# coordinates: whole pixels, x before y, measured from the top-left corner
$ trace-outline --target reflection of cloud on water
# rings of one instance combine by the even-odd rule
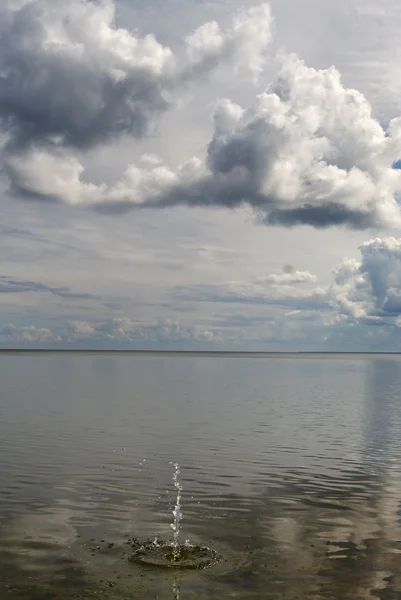
[[[247,589],[247,598],[257,597],[261,590],[270,590],[265,598],[304,597],[317,599],[340,598],[351,600],[376,597],[390,599],[401,598],[400,540],[401,486],[397,466],[401,457],[399,438],[401,427],[401,373],[398,362],[386,361],[370,361],[362,365],[363,396],[356,409],[359,421],[354,438],[344,443],[352,452],[339,453],[330,470],[318,469],[314,472],[308,466],[286,469],[266,476],[266,467],[260,464],[260,474],[252,472],[254,483],[252,493],[246,495],[223,492],[219,500],[203,500],[203,510],[220,516],[213,520],[213,538],[247,555],[246,563],[231,574],[220,575],[206,572],[205,578],[217,579],[229,589]],[[200,521],[189,526],[199,537],[203,531]]]
[[[311,563],[311,556],[319,564],[318,579],[311,577],[307,584],[309,592],[318,585],[317,597],[368,598],[386,593],[386,598],[397,598],[401,592],[401,584],[399,560],[401,532],[399,521],[399,512],[401,492],[400,477],[395,467],[400,458],[399,435],[401,420],[400,384],[401,376],[398,363],[389,361],[375,361],[368,364],[366,372],[365,400],[360,451],[331,476],[295,474],[273,492],[266,488],[263,500],[266,512],[264,518],[257,514],[253,516],[254,526],[262,522],[271,545],[285,555],[287,564],[296,567],[298,557],[303,557],[305,564]]]
[[[76,538],[76,532],[69,522],[70,516],[69,511],[56,511],[55,513],[31,514],[21,515],[8,521],[2,526],[0,540],[0,597],[17,598],[27,598],[56,597],[60,600],[69,597],[74,593],[90,586],[80,563],[68,549]],[[68,596],[64,587],[68,581]]]
[[[24,539],[33,539],[37,541],[52,544],[58,544],[61,546],[68,546],[76,539],[77,535],[76,529],[71,524],[72,511],[64,508],[49,508],[40,513],[20,515],[18,518],[12,519],[2,531],[2,538],[10,542],[15,544]]]
[[[401,373],[398,361],[391,361],[373,360],[368,362],[368,368],[366,376],[364,426],[364,457],[371,466],[375,466],[381,470],[391,468],[394,461],[398,457],[398,436],[401,430]]]
[[[64,568],[76,563],[68,549],[77,540],[77,533],[70,521],[72,514],[69,509],[49,509],[40,513],[28,514],[23,514],[7,521],[2,528],[0,543],[2,550],[0,554],[0,566],[7,564],[12,564],[12,571],[26,574],[23,578],[36,573],[45,578],[58,579],[63,577]]]
[[[205,383],[201,404],[187,409],[193,419],[178,437],[169,443],[171,420],[160,421],[167,430],[156,441],[151,454],[163,456],[137,474],[135,456],[111,446],[99,456],[90,453],[71,479],[51,475],[54,485],[51,498],[46,497],[47,508],[38,508],[34,515],[21,515],[2,528],[0,543],[0,569],[24,577],[69,577],[68,599],[75,581],[84,581],[83,564],[98,581],[112,569],[105,566],[107,557],[77,547],[77,530],[83,538],[112,536],[125,584],[131,591],[133,570],[120,558],[124,532],[145,537],[159,533],[163,537],[170,536],[171,509],[175,499],[168,462],[171,454],[185,451],[183,474],[184,535],[218,549],[228,560],[226,564],[202,573],[184,574],[178,592],[184,600],[196,589],[201,597],[225,599],[235,590],[239,598],[310,598],[314,600],[337,598],[352,600],[376,597],[389,600],[401,597],[400,560],[400,508],[401,488],[397,467],[401,454],[399,443],[401,414],[399,362],[373,360],[349,363],[337,388],[344,363],[337,362],[332,375],[325,373],[328,363],[307,372],[314,388],[303,382],[309,404],[298,394],[280,372],[280,389],[267,388],[265,403],[250,405],[242,401],[251,379],[239,383],[242,373],[232,378],[231,411],[220,412],[213,425],[222,436],[211,430],[209,416],[214,399]],[[151,590],[162,591],[161,598],[174,599],[174,574],[156,574],[154,582],[143,581],[143,590],[136,597],[157,597]],[[70,444],[65,443],[66,456],[75,466],[80,458],[69,452]],[[101,440],[86,433],[84,448]],[[178,412],[183,422],[186,408],[184,395]],[[149,429],[138,429],[141,440],[149,437]]]
[[[401,481],[398,468],[400,457],[400,451],[399,442],[401,430],[401,375],[399,362],[394,360],[371,360],[369,364],[366,381],[365,398],[365,414],[364,445],[362,459],[366,470],[370,469],[377,480],[377,489],[370,502],[371,511],[376,514],[378,529],[386,539],[396,541],[399,537],[399,523],[397,516],[401,494]]]

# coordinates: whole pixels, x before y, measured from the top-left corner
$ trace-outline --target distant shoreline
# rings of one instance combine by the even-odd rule
[[[401,358],[401,352],[356,352],[302,351],[285,352],[275,351],[215,351],[193,350],[189,351],[181,350],[120,350],[84,349],[0,349],[0,355],[47,355],[51,354],[56,355],[78,354],[83,355],[111,355],[130,356],[167,357],[228,358],[281,358],[285,359],[298,358],[314,358],[319,359],[340,358],[344,359],[351,358],[366,358],[370,357],[383,358]]]

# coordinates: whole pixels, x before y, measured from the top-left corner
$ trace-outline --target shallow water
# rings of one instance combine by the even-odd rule
[[[223,357],[47,354],[43,355],[0,355],[0,599],[49,600],[77,598],[150,599],[238,598],[243,599],[318,599],[401,598],[401,434],[401,361],[396,357],[310,357]],[[180,539],[214,549],[225,560],[207,570],[194,571],[167,570],[131,563],[132,539],[172,539],[171,522],[177,495],[172,480],[174,461],[180,462],[183,518]]]

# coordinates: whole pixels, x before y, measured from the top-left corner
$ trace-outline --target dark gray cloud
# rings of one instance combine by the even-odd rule
[[[74,0],[68,3],[57,0],[35,0],[27,3],[18,10],[2,9],[0,24],[0,120],[3,130],[10,134],[12,148],[26,147],[31,144],[53,144],[87,148],[124,132],[140,138],[147,134],[152,123],[169,105],[162,83],[162,77],[168,75],[173,57],[169,49],[162,46],[150,36],[141,39],[113,26],[114,17],[111,2],[101,4]]]
[[[339,203],[334,203],[326,206],[315,206],[311,204],[307,204],[301,207],[293,209],[274,209],[263,219],[266,224],[275,226],[279,225],[287,227],[293,227],[299,225],[309,225],[317,229],[323,229],[332,226],[345,226],[357,230],[361,230],[378,227],[374,214],[370,213],[351,209],[346,206]]]
[[[71,291],[69,287],[51,287],[39,282],[24,280],[18,280],[18,279],[6,276],[0,276],[0,294],[22,293],[37,292],[47,292],[59,297],[74,300],[88,300],[99,299],[99,297],[88,293],[79,293]]]

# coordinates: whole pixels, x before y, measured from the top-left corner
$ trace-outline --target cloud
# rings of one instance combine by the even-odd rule
[[[401,238],[388,237],[369,240],[359,246],[360,259],[345,258],[333,272],[333,282],[326,286],[316,286],[316,276],[307,271],[299,271],[287,264],[283,273],[274,273],[248,282],[234,281],[217,284],[200,284],[175,287],[173,297],[181,302],[201,303],[224,305],[226,313],[216,315],[215,326],[233,329],[238,336],[242,330],[244,343],[289,343],[297,341],[305,347],[332,349],[352,348],[358,350],[396,348],[401,338]],[[241,307],[245,314],[232,314],[228,312],[231,306]]]
[[[198,284],[183,286],[178,286],[174,289],[173,296],[175,300],[191,302],[197,302],[231,304],[262,306],[267,307],[272,306],[295,310],[310,310],[315,311],[328,310],[330,306],[330,296],[327,289],[320,287],[300,292],[297,288],[291,291],[289,287],[297,282],[285,284],[280,291],[275,284],[269,285],[269,277],[266,284],[263,280],[256,280],[252,282],[224,282],[220,284]]]
[[[173,105],[186,86],[223,64],[234,69],[248,69],[256,77],[265,61],[265,51],[271,37],[271,17],[269,7],[264,5],[236,14],[231,27],[222,31],[216,23],[205,24],[186,39],[188,59],[179,61],[169,48],[159,43],[151,33],[142,37],[115,25],[115,6],[112,0],[93,2],[86,0],[30,0],[23,3],[3,3],[0,9],[0,126],[6,137],[4,152],[4,166],[13,192],[46,199],[62,197],[63,185],[73,184],[63,201],[69,201],[76,187],[77,202],[85,202],[89,196],[101,194],[103,189],[82,183],[79,153],[125,135],[143,138],[153,133],[161,115]],[[45,190],[31,181],[37,169],[42,171],[41,178],[52,172],[52,177]]]
[[[216,20],[201,26],[185,39],[187,46],[187,54],[190,60],[188,70],[191,75],[195,72],[208,71],[222,63],[223,58],[233,65],[235,71],[244,70],[250,70],[256,81],[262,72],[266,61],[266,49],[272,38],[272,15],[269,4],[263,4],[239,11],[234,17],[232,26],[223,32]]]
[[[35,343],[54,342],[58,343],[62,341],[61,336],[53,332],[47,328],[38,328],[32,325],[28,326],[17,327],[11,324],[0,327],[0,339],[11,342]]]
[[[401,215],[396,197],[401,185],[400,172],[391,167],[401,154],[401,119],[392,119],[386,132],[372,116],[369,104],[362,94],[343,86],[339,74],[335,68],[320,70],[309,68],[295,55],[282,56],[282,67],[278,78],[259,98],[256,109],[245,110],[229,101],[221,102],[215,113],[215,132],[209,145],[205,163],[197,166],[197,175],[188,183],[181,180],[182,174],[178,173],[178,182],[164,195],[146,200],[149,206],[167,206],[178,204],[201,206],[225,206],[231,208],[245,204],[250,204],[265,224],[290,226],[306,224],[319,228],[341,225],[356,229],[389,225],[401,226]]]
[[[362,244],[359,249],[361,254],[360,260],[350,259],[345,259],[335,273],[335,283],[332,288],[332,292],[335,298],[334,305],[338,313],[349,322],[357,322],[369,324],[401,326],[401,240],[393,237],[373,239]]]
[[[220,285],[195,285],[178,288],[174,291],[180,300],[195,302],[206,302],[278,308],[286,311],[286,317],[269,312],[248,315],[252,324],[252,319],[264,319],[291,320],[294,326],[304,318],[314,318],[331,341],[336,329],[344,340],[347,334],[352,335],[350,325],[359,339],[367,339],[369,328],[392,330],[395,336],[401,327],[401,238],[386,237],[372,239],[361,244],[359,248],[360,255],[359,259],[345,258],[334,271],[332,283],[326,286],[315,286],[316,277],[307,271],[298,271],[287,264],[282,274],[271,274],[249,283],[227,282]]]
[[[0,327],[0,343],[3,347],[10,343],[10,347],[29,345],[40,347],[47,344],[51,347],[76,347],[80,346],[98,348],[126,348],[173,347],[187,345],[193,347],[206,344],[217,345],[223,341],[220,331],[213,327],[209,328],[201,325],[187,325],[180,322],[164,319],[143,323],[126,318],[116,318],[107,320],[91,321],[75,320],[64,324],[60,323],[51,328],[39,327],[33,325],[19,326],[8,324]]]
[[[214,134],[208,146],[205,160],[194,157],[174,171],[157,158],[146,157],[136,164],[131,164],[118,182],[109,186],[83,182],[83,164],[67,149],[27,148],[8,159],[7,168],[15,190],[22,194],[74,204],[94,206],[105,212],[122,212],[131,208],[162,208],[179,205],[235,208],[244,205],[251,205],[260,221],[266,224],[283,226],[308,225],[318,228],[341,226],[356,229],[391,226],[401,226],[401,213],[397,199],[401,189],[401,171],[392,167],[401,156],[401,118],[393,119],[386,130],[371,116],[371,107],[363,95],[342,85],[340,75],[334,67],[323,70],[310,69],[296,55],[282,55],[280,74],[257,99],[257,107],[247,110],[226,99],[218,102],[214,115]],[[206,34],[206,47],[212,43]]]
[[[3,127],[10,136],[12,146],[23,147],[33,143],[81,147],[89,147],[98,142],[125,132],[140,137],[146,134],[154,118],[166,109],[168,104],[160,85],[161,77],[169,74],[174,62],[171,51],[158,43],[151,35],[140,39],[114,26],[114,5],[108,1],[97,3],[80,0],[65,3],[60,0],[32,0],[16,10],[5,7],[1,10],[0,63],[1,67],[0,114]]]
[[[275,274],[271,274],[266,277],[266,281],[270,283],[275,286],[285,286],[299,284],[309,283],[313,283],[317,280],[316,276],[308,271],[295,271],[292,269],[288,271],[288,267],[283,273]]]
[[[173,287],[170,300],[182,313],[180,319],[150,319],[145,321],[127,316],[116,318],[95,317],[93,313],[89,319],[67,317],[38,324],[39,313],[34,313],[35,324],[16,325],[11,323],[0,327],[0,344],[4,347],[63,347],[141,349],[205,348],[246,349],[355,349],[396,349],[401,337],[401,238],[386,237],[373,239],[360,245],[360,257],[344,259],[334,271],[331,284],[322,286],[311,272],[285,265],[282,273],[272,273],[245,281],[228,281],[217,284],[198,284]],[[1,276],[0,281],[0,294],[49,292],[57,296],[70,293],[63,288],[52,288],[40,283]],[[186,306],[194,307],[194,313],[186,313],[185,323],[182,319]],[[208,317],[199,318],[199,313],[207,311]]]
[[[168,320],[159,320],[153,323],[142,324],[131,320],[127,318],[115,318],[100,323],[90,324],[83,322],[73,322],[69,324],[72,334],[70,339],[74,341],[77,339],[90,339],[116,341],[128,343],[137,342],[215,342],[220,341],[219,336],[214,332],[198,326],[186,326],[176,321]]]
[[[0,294],[28,293],[29,292],[48,292],[62,298],[83,300],[88,299],[96,299],[98,297],[88,293],[81,293],[73,292],[67,287],[50,287],[42,283],[38,282],[23,280],[18,280],[18,279],[6,276],[0,276]]]
[[[124,317],[91,322],[80,320],[70,321],[63,325],[59,324],[54,330],[46,328],[39,328],[32,325],[20,327],[9,324],[0,328],[0,340],[14,342],[52,342],[60,344],[64,347],[71,345],[83,343],[97,347],[106,347],[110,344],[114,347],[125,347],[152,344],[156,347],[161,344],[217,344],[223,341],[218,331],[198,325],[186,325],[177,321],[162,319],[151,322],[143,323]]]

